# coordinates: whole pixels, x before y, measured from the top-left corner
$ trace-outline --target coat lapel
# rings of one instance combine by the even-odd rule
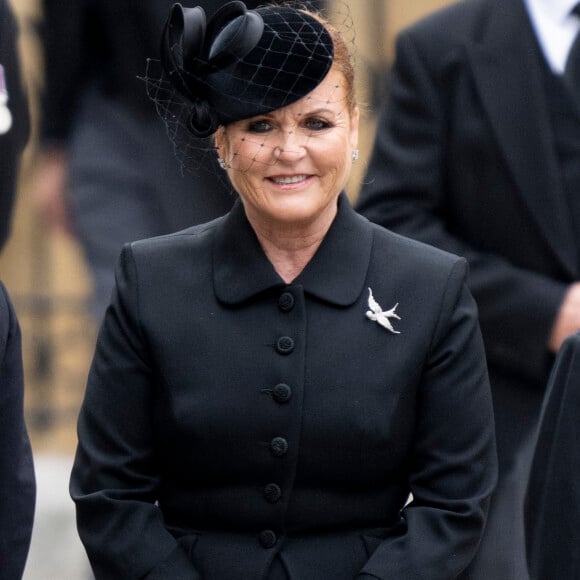
[[[304,285],[305,291],[321,299],[340,306],[352,305],[359,297],[365,288],[366,280],[370,262],[373,236],[371,223],[353,210],[345,194],[341,194],[338,214],[318,250],[295,282]]]
[[[246,217],[242,203],[238,199],[234,206],[217,228],[213,246],[213,270],[214,288],[217,298],[224,303],[233,304],[239,303],[261,292],[274,288],[284,286],[284,282],[276,272],[264,253],[254,232]]]
[[[571,276],[575,275],[578,261],[571,223],[558,167],[540,66],[538,66],[538,47],[522,0],[497,0],[490,11],[489,18],[479,40],[467,46],[467,53],[479,94],[492,126],[501,150],[512,172],[517,188],[557,259]]]

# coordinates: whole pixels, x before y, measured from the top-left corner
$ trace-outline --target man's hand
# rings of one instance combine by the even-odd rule
[[[39,210],[44,217],[48,226],[56,230],[73,235],[66,199],[67,180],[68,170],[66,156],[63,150],[56,148],[50,148],[40,153],[36,162],[36,167],[32,187],[32,195]]]
[[[563,342],[567,337],[580,329],[580,282],[576,282],[570,286],[560,307],[549,341],[548,346],[551,351],[555,353],[559,350]]]

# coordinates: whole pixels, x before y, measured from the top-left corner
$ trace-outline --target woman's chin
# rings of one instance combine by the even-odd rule
[[[287,196],[283,199],[279,199],[269,207],[270,220],[289,226],[293,224],[299,227],[305,224],[310,224],[328,216],[334,217],[336,210],[336,201],[332,200],[328,203],[323,204],[317,203],[309,196]]]

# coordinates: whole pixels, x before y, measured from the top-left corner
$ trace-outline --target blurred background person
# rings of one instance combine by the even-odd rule
[[[416,23],[399,35],[386,106],[378,127],[375,149],[357,207],[365,216],[393,230],[466,257],[470,265],[470,286],[478,303],[492,385],[500,461],[500,479],[481,549],[466,577],[474,579],[527,579],[523,517],[523,496],[528,477],[535,430],[550,369],[563,340],[580,327],[580,87],[570,71],[580,57],[572,48],[580,26],[575,0],[463,0]]]
[[[217,177],[219,170],[216,166],[211,143],[207,143],[207,151],[197,150],[180,166],[153,104],[146,95],[144,78],[147,58],[158,58],[160,32],[171,0],[82,0],[69,3],[58,0],[43,0],[42,34],[45,64],[45,83],[42,100],[40,142],[35,193],[49,223],[78,237],[90,271],[93,283],[92,313],[99,320],[107,305],[113,284],[114,264],[124,242],[163,234],[213,219],[229,210],[234,199],[225,180]],[[200,4],[211,14],[225,1],[206,0]],[[252,0],[249,7],[261,2]]]
[[[4,284],[0,281],[0,577],[12,580],[17,580],[22,577],[29,549],[33,524],[36,490],[32,453],[24,417],[24,385],[20,327],[13,307]],[[0,252],[4,246],[9,234],[20,156],[29,136],[29,123],[27,99],[21,82],[19,56],[17,48],[18,28],[7,0],[0,0]]]

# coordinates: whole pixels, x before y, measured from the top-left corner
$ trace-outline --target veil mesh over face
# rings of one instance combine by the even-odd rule
[[[196,171],[202,169],[220,173],[212,135],[219,126],[275,110],[297,101],[309,93],[325,78],[333,63],[334,47],[331,36],[321,21],[301,9],[309,10],[306,2],[288,2],[248,11],[242,2],[229,2],[207,20],[202,8],[184,8],[174,4],[165,27],[162,43],[161,59],[148,59],[145,79],[147,92],[165,125],[177,159],[183,169]],[[347,8],[339,26],[343,38],[343,29],[353,36],[348,43],[354,45],[352,22]]]

